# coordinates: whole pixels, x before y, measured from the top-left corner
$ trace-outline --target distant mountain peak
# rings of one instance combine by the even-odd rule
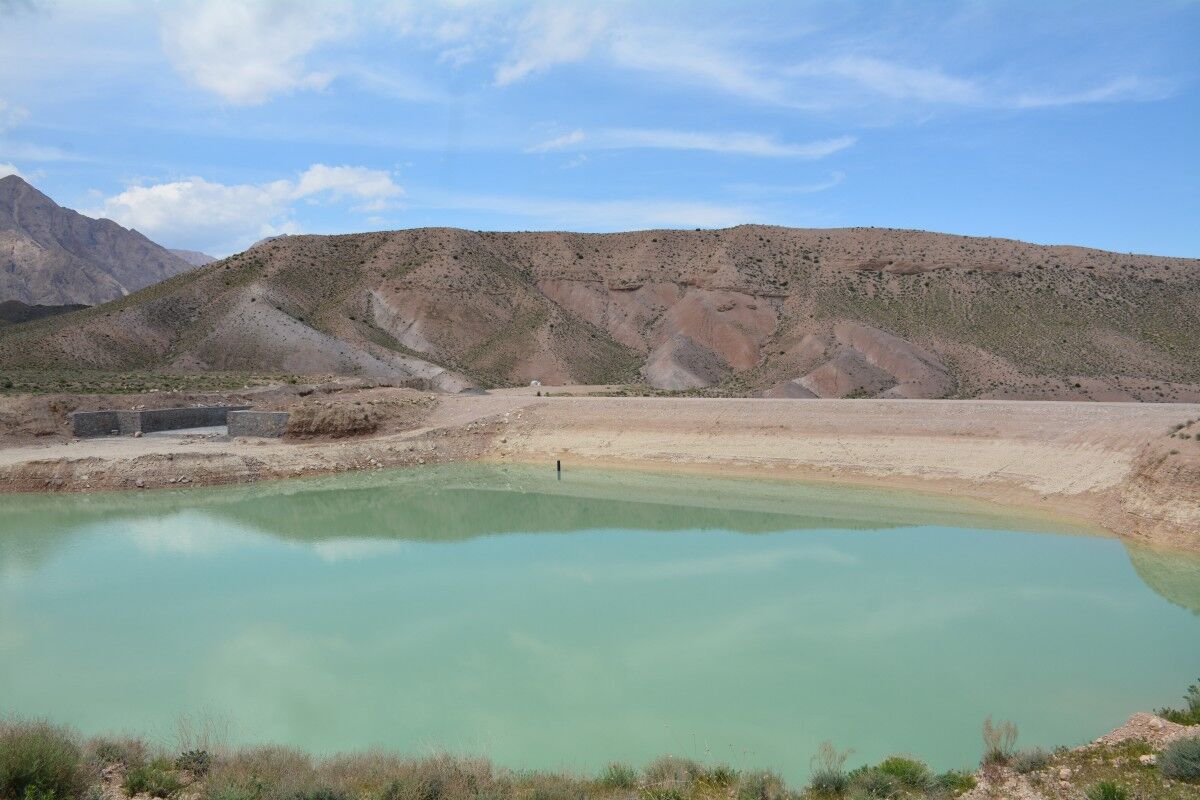
[[[168,251],[195,267],[203,266],[218,260],[217,258],[201,251],[171,248]]]
[[[193,264],[136,232],[107,219],[94,219],[62,206],[18,175],[0,177],[0,301],[15,300],[30,304],[54,305],[103,303],[193,268]]]

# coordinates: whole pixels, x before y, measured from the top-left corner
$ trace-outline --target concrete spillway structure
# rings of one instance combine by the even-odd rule
[[[162,431],[227,425],[229,412],[248,409],[250,406],[201,406],[160,409],[128,410],[106,410],[90,412],[73,412],[69,415],[74,436],[85,438],[110,435],[131,435],[135,433],[150,433]]]

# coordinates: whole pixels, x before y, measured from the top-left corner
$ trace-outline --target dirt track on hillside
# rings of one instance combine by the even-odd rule
[[[948,493],[1084,519],[1131,538],[1200,551],[1200,421],[1200,405],[1160,404],[978,401],[788,400],[560,396],[539,398],[532,390],[508,390],[480,396],[441,396],[417,428],[349,439],[306,441],[161,437],[113,438],[0,447],[0,491],[72,491],[234,483],[291,476],[464,460],[578,464],[746,474],[779,479],[828,480]]]

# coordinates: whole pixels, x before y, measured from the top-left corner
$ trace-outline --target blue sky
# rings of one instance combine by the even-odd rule
[[[709,227],[755,222],[812,227],[887,226],[1087,245],[1115,250],[1200,257],[1200,1],[1060,2],[567,2],[498,2],[494,0],[311,2],[0,0],[0,172],[18,172],[66,206],[115,219],[169,246],[229,254],[266,235],[284,232],[324,233],[439,225],[508,230],[565,229],[596,231],[660,227]]]

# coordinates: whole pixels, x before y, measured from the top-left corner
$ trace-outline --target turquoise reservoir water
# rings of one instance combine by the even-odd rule
[[[231,743],[272,742],[325,753],[377,746],[415,754],[440,749],[488,755],[503,766],[593,771],[612,759],[639,763],[669,753],[804,776],[810,756],[825,738],[855,751],[852,765],[902,750],[923,755],[939,768],[967,766],[978,759],[980,722],[988,715],[1017,722],[1023,744],[1074,744],[1100,734],[1133,712],[1172,703],[1200,672],[1200,561],[1126,547],[1118,541],[1046,522],[915,495],[762,482],[568,470],[560,482],[551,471],[467,465],[223,489],[94,496],[0,498],[0,713],[48,717],[88,732],[139,731],[171,745],[180,716],[201,721]]]

